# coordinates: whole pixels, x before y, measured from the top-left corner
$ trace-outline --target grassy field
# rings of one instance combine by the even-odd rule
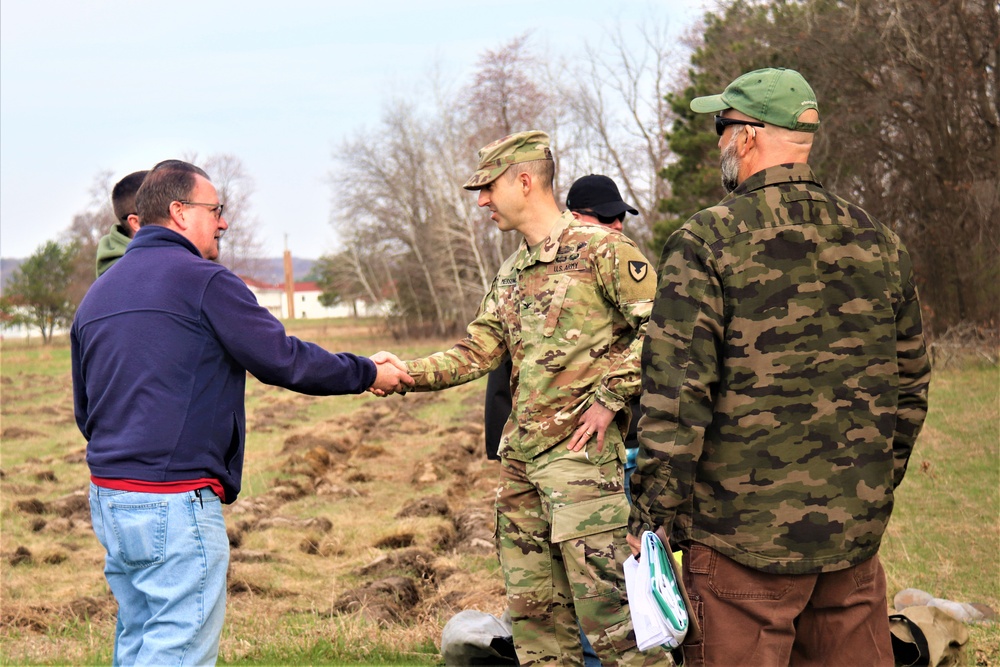
[[[248,381],[248,443],[241,499],[226,509],[233,551],[229,579],[229,602],[220,658],[222,664],[364,664],[439,665],[440,630],[455,611],[472,608],[499,614],[504,608],[502,581],[492,549],[492,497],[497,468],[482,455],[482,381],[443,392],[377,399],[369,395],[322,398],[302,396]],[[109,664],[115,605],[102,575],[103,551],[90,531],[84,444],[72,417],[68,345],[63,341],[49,347],[4,341],[0,359],[0,664]],[[882,552],[891,596],[909,586],[946,598],[1000,607],[1000,424],[997,367],[972,364],[935,373],[929,419],[910,464]],[[333,349],[368,354],[386,348],[408,358],[439,349],[450,341],[397,342],[387,338],[375,322],[306,321],[290,325],[291,333]],[[970,625],[971,638],[963,658],[965,665],[1000,665],[1000,624]]]

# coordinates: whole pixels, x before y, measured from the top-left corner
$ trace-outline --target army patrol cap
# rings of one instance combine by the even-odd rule
[[[478,190],[489,184],[505,172],[510,165],[537,160],[553,160],[547,133],[533,130],[510,135],[491,143],[478,151],[479,164],[476,171],[463,187],[468,190]]]
[[[732,108],[746,115],[769,124],[797,131],[816,132],[820,122],[810,123],[798,121],[801,114],[808,109],[818,110],[815,93],[798,71],[782,68],[766,68],[744,74],[728,85],[721,94],[694,98],[690,103],[690,108],[697,113],[715,113]]]

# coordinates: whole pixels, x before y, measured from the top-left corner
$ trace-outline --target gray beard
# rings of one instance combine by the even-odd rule
[[[733,192],[739,184],[739,159],[736,153],[736,140],[739,133],[734,133],[730,141],[722,151],[720,166],[721,184],[727,193]]]

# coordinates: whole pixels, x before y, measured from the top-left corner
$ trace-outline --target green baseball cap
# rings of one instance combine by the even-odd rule
[[[763,122],[797,131],[814,132],[818,130],[820,123],[799,122],[798,118],[806,109],[818,110],[815,93],[798,71],[782,68],[766,68],[744,74],[728,85],[721,94],[694,98],[689,105],[695,113],[715,113],[731,108]]]
[[[478,190],[492,182],[507,170],[509,165],[536,160],[553,160],[548,134],[534,130],[513,134],[493,142],[478,151],[479,164],[476,171],[463,186],[466,190]]]

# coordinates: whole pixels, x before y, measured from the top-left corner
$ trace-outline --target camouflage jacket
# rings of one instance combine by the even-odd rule
[[[636,534],[645,526],[665,525],[674,542],[697,541],[759,571],[792,574],[838,570],[866,560],[877,552],[911,451],[926,414],[929,368],[910,259],[896,234],[857,207],[824,190],[805,163],[776,166],[754,174],[716,206],[697,213],[669,238],[660,260],[657,293],[643,351],[643,388],[638,475],[632,477],[635,500],[629,529]]]
[[[530,249],[523,239],[518,250],[503,263],[464,339],[450,349],[421,359],[406,362],[409,373],[416,380],[415,390],[436,390],[474,380],[498,366],[508,349],[513,363],[511,380],[513,408],[500,444],[500,455],[526,462],[570,436],[581,414],[595,401],[619,413],[607,436],[623,451],[621,434],[628,430],[628,399],[639,392],[641,339],[652,305],[656,279],[652,267],[631,240],[616,232],[576,222],[569,213],[563,213],[545,241]]]

